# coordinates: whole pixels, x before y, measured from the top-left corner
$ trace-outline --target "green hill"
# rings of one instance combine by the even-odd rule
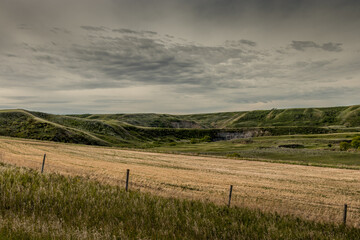
[[[158,114],[93,114],[71,115],[59,115],[21,110],[0,110],[0,135],[6,136],[63,142],[95,145],[141,147],[157,146],[161,143],[194,139],[202,139],[214,141],[218,140],[269,135],[308,134],[315,134],[337,132],[360,131],[360,105],[347,107],[291,109],[279,109],[238,112],[180,115]]]
[[[336,126],[337,127],[360,127],[360,105],[355,106],[324,108],[306,108],[284,109],[261,110],[242,112],[230,112],[202,114],[180,115],[158,114],[95,114],[73,115],[72,116],[85,119],[113,120],[138,126],[149,127],[184,128],[230,128],[253,127],[272,127],[281,126],[285,127],[294,126],[303,126],[326,127]]]

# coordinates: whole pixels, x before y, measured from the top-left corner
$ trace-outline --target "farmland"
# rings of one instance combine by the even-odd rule
[[[47,152],[45,171],[58,173],[73,176],[80,176],[115,186],[124,186],[126,169],[130,169],[130,189],[165,197],[172,197],[209,202],[222,206],[226,204],[230,184],[234,186],[232,205],[269,213],[276,213],[282,216],[291,215],[302,219],[320,222],[341,223],[343,206],[346,202],[349,206],[348,221],[349,226],[359,227],[360,217],[360,196],[359,187],[360,171],[352,169],[331,168],[274,163],[215,157],[193,156],[146,152],[103,147],[89,146],[7,138],[0,138],[0,161],[39,170],[43,154]]]
[[[358,239],[360,234],[360,151],[357,144],[353,144],[360,134],[359,106],[346,107],[278,110],[185,115],[151,114],[104,114],[58,115],[22,110],[0,110],[0,194],[2,207],[0,219],[0,238],[15,239],[129,239],[138,238],[177,239],[181,238],[198,239],[307,239]],[[130,169],[130,192],[124,192],[126,169]],[[342,225],[344,204],[348,205],[346,228]],[[230,185],[233,185],[231,208],[227,207]],[[39,173],[46,152],[45,175]]]
[[[303,220],[292,216],[282,216],[245,208],[220,206],[209,202],[184,200],[176,198],[165,198],[136,191],[125,192],[121,187],[112,186],[95,181],[80,177],[67,177],[57,174],[41,174],[37,171],[14,167],[0,163],[0,239],[7,239],[358,239],[360,235],[360,230],[356,228]]]
[[[360,169],[360,151],[354,149],[347,151],[340,151],[340,142],[349,142],[355,137],[360,135],[359,133],[349,133],[320,134],[298,135],[266,136],[243,139],[236,139],[229,141],[205,142],[198,142],[191,144],[185,142],[165,144],[148,149],[149,150],[161,152],[168,152],[180,154],[192,154],[208,156],[208,155],[238,159],[249,159],[258,161],[262,161],[283,163],[305,165],[356,169]]]

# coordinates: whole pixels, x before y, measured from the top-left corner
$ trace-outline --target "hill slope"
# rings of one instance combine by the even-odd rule
[[[155,114],[94,114],[72,115],[58,115],[22,110],[0,110],[0,135],[5,136],[28,138],[53,141],[94,145],[148,147],[164,142],[206,138],[211,141],[268,135],[301,134],[308,134],[353,131],[360,131],[360,106],[325,108],[320,108],[269,110],[254,111],[183,115]]]
[[[353,127],[360,127],[360,104],[355,106],[343,107],[320,108],[279,109],[250,111],[244,112],[234,112],[216,113],[202,114],[180,115],[158,114],[95,114],[73,115],[72,116],[85,119],[112,120],[126,123],[138,126],[149,127],[184,128],[229,128],[252,127],[301,126],[328,127],[328,126]]]

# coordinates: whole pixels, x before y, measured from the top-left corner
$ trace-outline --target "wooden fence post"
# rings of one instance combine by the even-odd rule
[[[129,175],[130,169],[127,169],[126,182],[126,193],[128,191],[129,177]]]
[[[344,227],[346,225],[347,215],[347,206],[348,208],[347,204],[344,204],[344,208],[343,221]]]
[[[234,185],[230,185],[229,199],[228,203],[228,207],[230,207],[232,194],[233,186]]]
[[[44,154],[42,166],[41,173],[43,173],[45,164],[46,154]]]

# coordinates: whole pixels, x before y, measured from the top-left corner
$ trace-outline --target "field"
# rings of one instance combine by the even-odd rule
[[[160,197],[135,191],[125,192],[122,187],[108,185],[80,177],[67,177],[57,174],[41,174],[37,171],[14,167],[0,163],[0,239],[88,239],[184,239],[360,239],[360,229],[341,225],[325,224],[302,220],[291,216],[282,216],[245,208],[220,206],[210,203]]]
[[[205,142],[200,142],[192,144],[185,142],[165,144],[151,149],[153,151],[164,152],[168,152],[180,154],[186,154],[209,155],[227,157],[237,159],[248,159],[282,163],[305,165],[355,169],[360,169],[360,151],[353,150],[351,151],[340,151],[339,146],[340,142],[346,141],[349,142],[353,138],[360,135],[358,132],[350,133],[319,134],[299,135],[267,136],[242,139],[236,139],[229,141]]]
[[[360,227],[360,172],[355,169],[332,168],[254,161],[216,157],[192,156],[127,150],[105,147],[88,146],[7,138],[0,138],[0,157],[2,162],[18,165],[40,170],[43,154],[46,153],[48,157],[46,161],[45,172],[57,172],[65,175],[80,176],[96,180],[106,184],[124,187],[126,170],[130,168],[130,188],[165,197],[172,197],[212,202],[219,206],[227,205],[229,186],[234,185],[232,205],[269,213],[276,213],[282,216],[292,215],[302,219],[320,222],[341,223],[344,203],[349,204],[348,221],[349,226]]]

